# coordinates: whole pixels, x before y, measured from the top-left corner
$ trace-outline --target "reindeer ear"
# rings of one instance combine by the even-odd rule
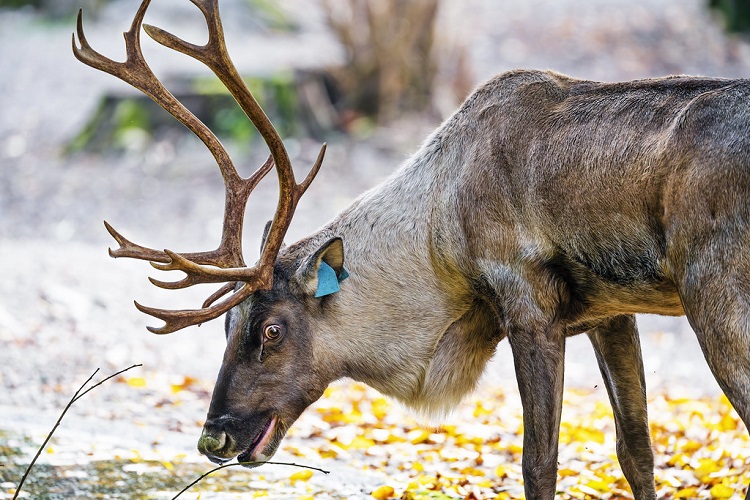
[[[307,293],[317,297],[321,297],[335,293],[340,290],[339,283],[349,276],[344,267],[344,253],[343,240],[337,236],[328,241],[323,245],[303,263],[299,272],[300,282]]]

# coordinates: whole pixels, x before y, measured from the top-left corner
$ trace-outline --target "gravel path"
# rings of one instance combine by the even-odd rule
[[[206,152],[191,140],[181,136],[115,155],[78,154],[64,157],[60,151],[82,126],[104,91],[123,91],[123,85],[76,62],[70,52],[71,24],[49,24],[25,12],[0,11],[0,292],[0,428],[36,435],[51,422],[50,418],[96,366],[105,374],[133,363],[143,363],[145,377],[194,377],[210,384],[220,364],[223,342],[220,321],[166,337],[150,336],[143,327],[150,321],[133,308],[132,299],[168,307],[189,302],[203,293],[168,294],[155,290],[145,280],[147,265],[108,259],[105,249],[111,243],[100,222],[106,218],[131,239],[151,245],[167,244],[176,249],[210,247],[218,238],[223,200],[222,184]],[[522,0],[471,0],[467,2],[445,2],[443,37],[466,41],[476,82],[503,70],[518,67],[550,68],[576,76],[610,81],[678,73],[746,77],[750,71],[750,46],[738,38],[727,38],[698,0],[611,0],[605,8],[601,2]],[[362,143],[334,140],[321,175],[300,205],[288,236],[291,241],[308,233],[346,206],[352,198],[388,175],[437,123],[406,120],[381,130]],[[256,28],[247,31],[239,13],[227,24],[229,43],[242,71],[261,72],[299,66],[322,66],[339,60],[342,55],[325,29],[318,11],[303,0],[290,0],[283,3],[297,14],[301,30],[293,35],[268,34]],[[686,395],[718,392],[684,319],[640,318],[649,385],[660,390],[683,391]],[[133,449],[153,437],[128,423],[140,420],[151,409],[124,383],[103,390],[98,403],[85,404],[68,431],[82,433],[91,426],[118,430],[109,438]],[[151,430],[172,422],[175,447],[192,451],[205,410],[205,394],[184,407],[155,412],[146,422]],[[133,2],[120,0],[86,23],[91,43],[107,54],[122,54],[118,32],[126,30]],[[201,28],[192,9],[183,9],[176,0],[155,0],[151,24],[180,27],[181,36],[200,38]],[[572,340],[566,374],[569,384],[590,387],[601,382],[585,338]],[[252,255],[276,197],[273,179],[262,183],[251,204],[252,215],[246,227],[248,255]],[[146,52],[161,74],[200,70],[195,64],[149,44]],[[487,376],[489,383],[515,387],[508,344],[504,344]],[[319,146],[310,140],[294,140],[288,145],[296,165],[310,165]],[[240,163],[247,170],[260,163],[265,153],[255,146]]]

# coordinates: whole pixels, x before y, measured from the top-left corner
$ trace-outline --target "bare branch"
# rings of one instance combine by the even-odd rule
[[[41,444],[32,460],[26,469],[20,481],[12,498],[17,499],[22,489],[24,483],[29,474],[45,447],[48,443],[56,430],[60,425],[63,418],[72,405],[82,397],[105,382],[131,369],[142,366],[141,364],[134,364],[127,368],[121,370],[103,379],[84,391],[84,389],[98,372],[98,367],[79,388],[71,398],[65,407],[51,430],[42,444]]]

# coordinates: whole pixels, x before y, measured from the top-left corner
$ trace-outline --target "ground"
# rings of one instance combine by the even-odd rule
[[[101,221],[106,219],[135,241],[177,249],[206,249],[217,242],[223,201],[220,180],[206,152],[187,137],[169,137],[146,145],[137,137],[118,154],[62,153],[65,145],[81,127],[104,91],[124,91],[122,83],[78,64],[70,53],[71,21],[48,23],[27,12],[0,11],[0,316],[0,498],[10,497],[21,472],[73,393],[96,368],[102,368],[95,380],[135,363],[143,365],[96,389],[73,407],[24,488],[36,498],[81,498],[107,494],[109,498],[169,498],[210,465],[194,450],[224,346],[220,321],[160,338],[144,330],[153,321],[136,311],[131,300],[165,306],[193,304],[204,291],[176,295],[154,289],[144,278],[151,269],[144,263],[115,261],[105,255],[110,241]],[[437,428],[424,424],[367,388],[346,382],[336,385],[318,404],[303,415],[276,459],[330,469],[331,475],[280,466],[248,472],[221,471],[200,498],[237,498],[244,490],[249,496],[339,498],[398,495],[479,498],[520,494],[520,410],[508,344],[502,344],[478,392]],[[605,9],[596,3],[473,0],[445,3],[440,37],[466,44],[474,82],[513,67],[547,68],[580,77],[610,81],[682,73],[732,77],[749,74],[750,48],[741,38],[727,38],[701,2],[676,0],[611,1]],[[685,320],[640,317],[660,485],[663,494],[722,498],[721,486],[749,468],[747,434],[721,396]],[[600,377],[585,338],[575,338],[568,346],[560,489],[572,498],[626,495],[614,454],[613,430]],[[385,178],[440,120],[407,117],[364,138],[334,138],[321,174],[301,203],[287,238],[294,241],[325,222],[365,189]],[[283,4],[299,20],[300,32],[284,35],[244,29],[241,16],[227,24],[229,42],[242,71],[257,72],[335,64],[342,56],[313,5],[291,0]],[[92,45],[118,58],[133,3],[121,1],[86,22]],[[246,231],[247,255],[253,256],[276,195],[273,179],[263,182],[252,200]],[[200,36],[200,26],[178,0],[154,1],[154,17],[148,22],[178,29],[184,37]],[[184,58],[148,45],[147,56],[162,74],[201,70]],[[288,143],[297,168],[303,173],[317,154],[317,142],[299,138]],[[232,145],[247,172],[266,155],[259,146]],[[449,98],[439,105],[445,111],[453,106]]]

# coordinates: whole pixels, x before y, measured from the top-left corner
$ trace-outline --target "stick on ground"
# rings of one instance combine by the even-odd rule
[[[86,387],[98,372],[99,368],[96,369],[75,393],[63,410],[53,427],[40,447],[32,460],[26,469],[16,489],[13,499],[16,500],[22,489],[24,483],[31,470],[45,447],[60,424],[67,411],[71,408],[73,404],[90,391],[101,385],[105,382],[131,369],[142,366],[141,364],[135,364],[127,368],[121,370],[103,379],[90,387]]]
[[[236,466],[259,465],[263,464],[289,466],[318,471],[328,475],[330,471],[315,467],[300,464],[284,462],[273,462],[269,461],[267,462],[239,462],[221,465],[203,474],[184,488],[176,495],[172,499],[172,500],[176,499],[206,477],[211,474],[219,470],[230,467]]]

